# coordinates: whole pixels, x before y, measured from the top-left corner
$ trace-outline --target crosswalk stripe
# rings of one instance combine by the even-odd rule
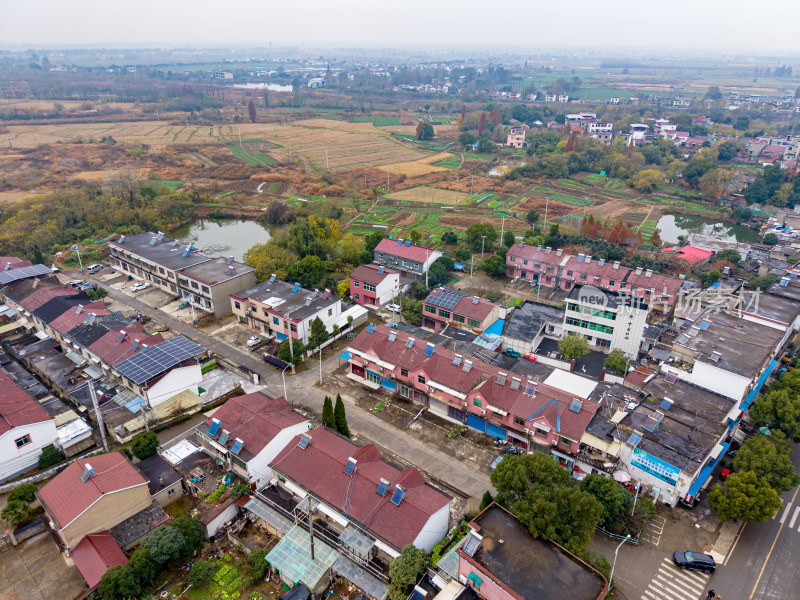
[[[794,529],[794,525],[799,513],[800,513],[800,506],[795,508],[795,511],[790,522],[789,527]]]
[[[707,580],[709,576],[703,576],[698,573],[687,570],[681,570],[676,567],[671,560],[666,563],[668,567],[669,572],[674,573],[672,574],[678,573],[682,576],[690,579],[691,580],[695,580],[698,584],[703,585]]]
[[[664,594],[667,594],[669,598],[676,600],[685,600],[683,596],[684,592],[680,590],[674,590],[667,588],[665,584],[658,581],[654,580],[650,584],[657,586],[663,590],[659,590]]]
[[[791,500],[787,505],[783,512],[783,514],[780,520],[780,523],[783,524],[790,510],[792,504]]]
[[[673,580],[668,581],[666,578],[661,575],[656,575],[656,579],[661,579],[667,584],[673,587],[677,588],[681,588],[684,593],[688,592],[693,593],[699,593],[695,587],[691,586],[688,582]]]
[[[708,578],[698,578],[688,573],[684,572],[676,573],[674,571],[669,574],[669,577],[673,578],[680,581],[685,581],[687,585],[697,587],[702,587],[707,583]]]
[[[651,590],[650,592],[649,588],[645,590],[641,600],[648,600],[650,599],[644,597],[649,595],[651,599],[652,598],[656,600],[659,600],[658,596],[656,596]]]

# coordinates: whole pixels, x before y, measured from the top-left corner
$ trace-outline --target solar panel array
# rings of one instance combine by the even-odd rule
[[[474,556],[475,553],[480,545],[480,538],[474,535],[469,535],[467,540],[463,547],[463,551],[470,557]]]
[[[712,322],[706,319],[705,319],[700,323],[699,328],[702,330],[707,330],[709,327],[711,323]]]
[[[668,399],[664,399],[664,401],[660,404],[660,408],[663,410],[669,410],[671,407],[673,403],[672,401]]]
[[[444,290],[439,296],[431,295],[425,300],[425,303],[442,308],[447,310],[451,310],[455,308],[463,297],[464,295],[460,293],[448,290]]]
[[[512,382],[511,380],[510,388],[515,391],[519,389],[521,384],[521,380],[519,378],[513,377],[512,378]]]
[[[631,433],[627,441],[628,444],[633,447],[637,447],[640,442],[641,442],[642,438],[641,434],[635,433]]]
[[[407,348],[411,348],[413,347],[415,342],[415,338],[411,337],[407,340],[405,347]]]
[[[579,413],[583,405],[582,401],[577,399],[573,399],[570,405],[570,409],[572,412]]]
[[[389,333],[388,340],[389,342],[393,342],[395,341],[397,337],[397,333],[394,331],[393,331]]]
[[[6,285],[13,282],[33,277],[45,275],[51,273],[51,269],[40,264],[17,268],[0,272],[0,285]]]
[[[136,385],[143,383],[165,372],[171,368],[189,359],[194,358],[204,353],[205,349],[188,339],[181,336],[144,349],[136,355],[116,365],[116,370],[122,375],[130,380]],[[121,333],[120,338],[125,334]]]
[[[536,393],[537,384],[536,382],[528,381],[524,393],[524,395],[532,396]]]
[[[462,356],[457,354],[455,354],[453,358],[452,364],[456,366],[460,366],[462,361]]]
[[[677,380],[678,374],[674,372],[669,372],[665,377],[665,382],[669,384],[672,384]]]
[[[229,438],[230,432],[223,430],[221,435],[219,439],[219,443],[223,445],[227,442]]]
[[[209,429],[208,433],[212,438],[215,437],[218,431],[221,424],[219,420],[215,419],[212,419],[212,423]]]

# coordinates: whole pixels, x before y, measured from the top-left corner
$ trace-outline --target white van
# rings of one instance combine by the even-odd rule
[[[95,273],[99,271],[104,267],[100,264],[92,264],[87,267],[87,271],[90,275],[91,274]]]

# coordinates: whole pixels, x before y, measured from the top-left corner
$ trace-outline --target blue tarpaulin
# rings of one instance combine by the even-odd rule
[[[340,360],[341,359],[349,360],[350,356],[350,352],[348,351],[339,356]]]
[[[280,340],[281,342],[286,340],[288,336],[286,334],[280,333],[276,333],[276,336],[279,342]]]
[[[455,262],[454,265],[454,270],[461,271],[462,271],[465,269],[466,265],[465,263]]]
[[[748,409],[760,391],[766,381],[776,368],[779,362],[778,360],[772,360],[757,381],[756,385],[747,396],[745,400],[740,407],[743,413]]]
[[[722,449],[719,455],[714,461],[707,464],[701,471],[699,475],[692,485],[687,493],[687,496],[694,498],[708,478],[711,474],[713,470],[723,457],[728,450],[730,443],[726,442],[722,444]]]
[[[484,331],[485,334],[496,335],[502,335],[505,319],[499,319]]]

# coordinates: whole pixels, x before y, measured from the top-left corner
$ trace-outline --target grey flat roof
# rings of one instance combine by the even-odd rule
[[[211,259],[207,261],[182,270],[180,273],[188,277],[212,286],[248,273],[254,271],[254,269],[242,263],[235,261],[228,263],[228,259],[220,257]],[[234,272],[229,275],[228,271],[230,267],[234,267]]]
[[[745,304],[742,308],[747,312],[754,313],[762,317],[782,322],[790,325],[800,313],[800,302],[788,297],[783,297],[780,295],[773,295],[771,288],[769,293],[762,293],[758,295],[757,309],[754,302],[754,306],[748,308],[747,304],[749,300],[747,293],[745,296]]]
[[[271,304],[276,311],[293,319],[304,319],[329,306],[336,304],[340,299],[333,292],[327,300],[322,298],[323,293],[318,290],[311,290],[300,287],[296,293],[292,291],[296,284],[276,279],[274,282],[266,281],[240,293],[235,294],[236,297],[245,298],[258,301],[269,305],[268,301],[274,298],[283,302]],[[310,300],[310,304],[306,307],[306,302]]]
[[[563,322],[565,311],[564,307],[555,307],[544,304],[527,301],[520,306],[515,308],[506,319],[505,329],[502,335],[507,338],[519,340],[533,340],[546,322]]]
[[[616,292],[604,290],[588,284],[586,285],[577,285],[571,289],[566,299],[577,301],[581,301],[582,297],[590,296],[599,298],[599,302],[596,302],[598,308],[605,306],[611,309],[616,309],[619,305],[634,306],[643,310],[647,310],[648,306],[642,297],[625,294],[619,294]]]
[[[211,259],[199,253],[193,249],[187,257],[182,256],[187,246],[164,236],[159,243],[152,246],[149,242],[159,234],[148,232],[141,234],[126,236],[122,243],[118,240],[113,240],[108,243],[118,249],[128,251],[149,261],[172,270],[184,269]]]
[[[496,505],[492,505],[474,520],[480,528],[479,532],[483,539],[473,558],[489,572],[523,598],[557,598],[568,597],[574,600],[595,600],[602,595],[605,585],[604,578],[551,542],[543,539],[533,538],[528,530],[514,517]]]
[[[784,332],[758,323],[741,319],[727,313],[707,311],[703,315],[695,319],[696,324],[701,325],[705,319],[711,322],[706,329],[699,329],[694,337],[690,338],[682,345],[699,353],[696,359],[711,364],[728,371],[751,378],[758,373],[766,360],[771,354]],[[720,353],[719,361],[711,361],[712,352]]]

